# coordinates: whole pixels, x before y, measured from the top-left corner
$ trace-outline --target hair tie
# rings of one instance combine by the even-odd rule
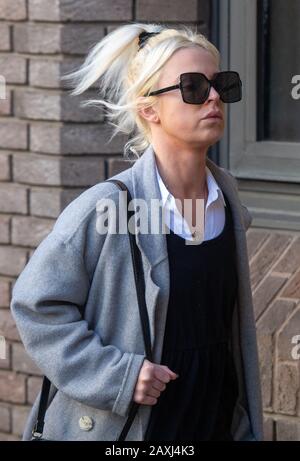
[[[139,49],[143,48],[143,47],[150,36],[155,35],[161,33],[159,32],[148,32],[144,31],[139,34],[139,41],[138,46],[139,44]]]

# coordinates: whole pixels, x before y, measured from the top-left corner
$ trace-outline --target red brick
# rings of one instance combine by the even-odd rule
[[[280,419],[276,419],[276,427],[277,441],[299,441],[300,439],[300,426],[299,419],[297,418],[291,418],[290,420],[282,419],[278,418]]]
[[[37,188],[32,187],[30,193],[30,214],[32,215],[46,217],[57,218],[66,206],[84,191],[86,189],[79,188],[73,189],[49,188],[45,187]]]
[[[295,309],[279,332],[277,338],[278,360],[291,361],[296,360],[292,357],[297,353],[297,344],[291,340],[295,337],[300,335],[299,324],[300,326],[300,306],[296,309]]]
[[[12,115],[12,90],[9,90],[6,86],[5,93],[5,99],[1,99],[0,97],[0,115]]]
[[[288,415],[296,415],[297,409],[297,397],[299,390],[299,371],[297,363],[280,363],[278,366],[276,375],[275,380],[275,411],[278,413],[282,413]]]
[[[279,272],[288,273],[292,274],[293,273],[299,268],[300,264],[300,237],[297,237],[292,243],[290,247],[286,253],[283,258],[281,258],[277,265],[274,267],[274,271]]]
[[[26,123],[16,120],[12,121],[2,121],[0,125],[0,148],[9,149],[27,149],[28,145],[28,128]]]
[[[12,431],[14,434],[22,436],[25,428],[26,422],[30,412],[31,408],[32,407],[26,406],[14,406],[12,409]]]
[[[45,123],[40,123],[32,124],[30,130],[30,150],[34,152],[54,154],[72,154],[76,155],[89,154],[111,154],[123,152],[125,136],[120,134],[118,135],[108,144],[109,137],[111,136],[111,130],[107,125],[95,124],[77,124],[70,123],[66,124],[52,123]]]
[[[0,245],[0,274],[8,276],[18,276],[23,268],[24,268],[27,261],[27,251],[22,248],[17,248],[6,245],[7,246]]]
[[[10,303],[11,286],[11,282],[8,280],[4,279],[0,279],[0,307],[8,307]]]
[[[0,215],[0,243],[10,243],[10,216],[4,215]]]
[[[263,282],[259,287],[253,294],[254,307],[255,313],[257,319],[265,310],[270,303],[274,298],[286,281],[287,279],[282,276],[275,276],[269,275]]]
[[[109,0],[103,0],[99,2],[98,0],[90,0],[83,3],[82,0],[72,0],[72,2],[64,2],[61,4],[60,17],[62,21],[119,21],[126,21],[132,19],[132,0],[116,0],[112,2]]]
[[[7,433],[0,432],[0,439],[1,443],[3,441],[19,441],[22,439],[16,435],[12,435]]]
[[[263,426],[264,434],[264,441],[273,441],[274,439],[274,428],[275,424],[274,420],[270,417],[265,417],[263,423],[264,421],[264,428]]]
[[[273,334],[279,330],[293,310],[296,306],[296,301],[289,300],[283,299],[278,298],[269,306],[264,314],[260,318],[257,324],[258,331],[262,333]]]
[[[286,285],[282,293],[282,297],[292,298],[295,299],[299,299],[300,297],[300,268],[296,273]]]
[[[53,90],[32,89],[28,90],[21,89],[15,91],[15,115],[22,118],[37,120],[60,121],[76,121],[84,122],[103,121],[104,116],[100,109],[90,108],[86,109],[80,108],[80,103],[84,100],[97,97],[96,93],[86,92],[78,98],[73,98],[68,94]]]
[[[61,80],[62,75],[66,74],[78,69],[82,63],[82,59],[73,57],[64,57],[63,61],[59,58],[49,56],[47,59],[35,58],[30,59],[29,66],[29,82],[31,87],[50,88],[70,88],[70,84],[68,82]],[[95,82],[91,88],[95,88],[97,84]]]
[[[17,245],[28,246],[33,247],[37,247],[41,242],[51,231],[53,227],[55,220],[51,220],[44,218],[40,218],[29,216],[24,217],[18,216],[14,216],[12,219],[12,244]]]
[[[109,177],[119,173],[124,170],[129,168],[132,167],[133,163],[125,160],[122,158],[115,159],[113,158],[114,159],[109,159],[107,160],[108,168],[108,175]]]
[[[25,23],[14,26],[14,40],[15,50],[20,53],[45,54],[56,54],[60,53],[77,54],[85,55],[91,47],[104,37],[104,27],[100,25],[63,24],[51,24]],[[77,39],[80,35],[80,40]]]
[[[14,30],[14,42],[15,50],[20,53],[40,53],[53,54],[61,52],[60,41],[60,25],[53,25],[49,24],[37,25],[33,23],[24,23],[22,24],[15,25]]]
[[[3,370],[11,370],[11,344],[5,338],[5,358],[0,360],[0,369]],[[0,334],[4,333],[3,332],[2,333],[0,329]],[[1,401],[1,397],[0,395],[0,399]]]
[[[7,340],[20,341],[21,339],[19,334],[14,320],[12,316],[10,311],[6,309],[0,309],[0,329]]]
[[[249,257],[249,261],[254,257],[255,253],[259,251],[261,247],[269,236],[269,232],[261,230],[258,230],[254,228],[250,228],[247,232],[247,248]]]
[[[123,21],[132,19],[132,0],[115,0],[113,3],[108,0],[90,0],[83,2],[80,0],[64,1],[60,3],[58,0],[52,0],[51,6],[48,0],[29,0],[29,16],[31,20],[38,21],[107,21],[111,20],[115,21],[119,20]]]
[[[23,20],[27,18],[26,0],[0,0],[0,19],[12,20],[13,21]]]
[[[27,383],[27,395],[28,403],[34,404],[33,403],[35,402],[36,398],[40,391],[42,386],[42,378],[34,377],[29,377]]]
[[[292,236],[284,234],[278,232],[271,235],[260,250],[253,259],[250,264],[251,280],[252,288],[255,288],[257,285],[264,277],[271,268],[278,260],[279,254],[280,256],[292,240]]]
[[[73,158],[64,158],[47,155],[27,154],[26,157],[22,155],[13,155],[13,172],[15,180],[23,183],[40,185],[61,186],[85,187],[93,185],[104,179],[104,163],[103,158],[91,157],[89,156]]]
[[[41,375],[43,374],[26,352],[22,344],[14,343],[12,346],[12,358],[13,370],[20,372],[37,375]]]
[[[25,57],[7,53],[0,56],[0,63],[1,75],[3,75],[7,83],[11,83],[22,84],[26,83],[27,77],[26,71],[27,67],[26,59]]]
[[[263,403],[265,409],[271,408],[272,398],[272,386],[273,364],[273,343],[271,335],[262,334],[258,334],[257,339],[258,339],[259,355],[260,368],[261,378],[262,391]]]
[[[7,51],[9,51],[11,48],[11,26],[7,24],[1,23],[0,26],[0,50]]]
[[[26,214],[28,211],[28,198],[27,200],[28,193],[28,189],[22,185],[11,183],[6,183],[4,184],[0,184],[0,213],[15,213]]]
[[[51,0],[51,3],[49,3],[49,0],[29,0],[29,20],[40,21],[38,20],[45,21],[43,20],[50,21],[60,21],[60,14],[61,0]]]
[[[8,155],[10,154],[4,152],[0,152],[0,181],[10,181],[11,179],[11,155]]]
[[[10,432],[11,430],[11,410],[9,405],[1,404],[0,405],[0,431],[3,432]]]
[[[136,17],[138,21],[178,21],[182,22],[191,21],[199,21],[198,10],[198,0],[186,0],[183,5],[182,1],[170,0],[165,0],[162,2],[159,0],[153,0],[149,1],[145,0],[137,0],[136,5]],[[202,11],[202,17],[204,20],[205,16],[204,11]]]
[[[0,397],[2,401],[16,403],[25,403],[26,393],[25,376],[14,372],[6,371],[0,371]]]

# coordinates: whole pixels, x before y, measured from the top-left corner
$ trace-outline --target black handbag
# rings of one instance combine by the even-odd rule
[[[148,315],[145,297],[145,283],[141,256],[140,251],[136,243],[135,237],[128,229],[134,274],[141,322],[145,348],[145,356],[149,361],[153,361],[151,346],[151,340]],[[37,419],[33,429],[31,441],[51,441],[43,438],[44,420],[48,405],[48,401],[51,383],[47,376],[44,376],[42,386],[39,404]],[[132,400],[130,405],[128,417],[122,430],[116,441],[124,441],[136,415],[140,405]],[[134,213],[134,210],[128,210],[128,205],[131,200],[131,195],[127,187],[122,181],[114,179],[108,179],[107,182],[113,182],[122,190],[127,192],[127,225],[130,218]]]

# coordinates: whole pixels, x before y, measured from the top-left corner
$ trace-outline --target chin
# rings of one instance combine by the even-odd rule
[[[219,133],[218,135],[203,137],[198,141],[202,144],[207,144],[209,146],[214,144],[218,142],[222,137],[223,133]]]
[[[208,142],[215,143],[219,141],[222,137],[224,132],[224,128],[220,129],[221,128],[217,128],[215,129],[211,129],[204,138]]]

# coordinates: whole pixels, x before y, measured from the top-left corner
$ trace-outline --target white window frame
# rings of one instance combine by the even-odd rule
[[[229,126],[230,168],[233,174],[238,178],[267,179],[278,181],[288,181],[300,183],[300,143],[296,143],[264,141],[256,141],[256,96],[257,92],[256,65],[256,41],[257,33],[256,8],[257,2],[253,0],[221,0],[220,5],[221,29],[221,47],[226,48],[224,63],[228,69],[238,69],[243,83],[243,98],[241,102],[230,105],[228,113]],[[291,81],[291,91],[293,86]],[[272,164],[270,169],[270,159]]]
[[[241,102],[226,105],[226,118],[227,122],[224,135],[219,144],[219,164],[228,169],[237,178],[244,203],[248,206],[254,218],[252,225],[256,226],[294,230],[300,230],[300,143],[294,142],[256,141],[256,128],[257,60],[257,0],[220,0],[219,5],[219,36],[218,45],[221,55],[221,70],[235,70],[240,73],[243,86],[243,97]],[[291,91],[293,86],[291,81]]]

